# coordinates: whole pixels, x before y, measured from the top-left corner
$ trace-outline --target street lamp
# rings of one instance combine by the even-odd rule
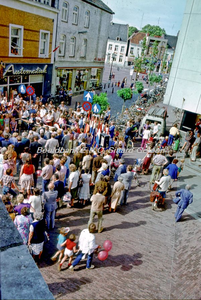
[[[115,53],[112,54],[112,59],[110,71],[109,79],[111,82],[112,76],[112,72],[113,62],[116,57]]]

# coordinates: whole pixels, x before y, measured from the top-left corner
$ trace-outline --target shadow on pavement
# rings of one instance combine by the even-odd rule
[[[48,284],[48,286],[53,295],[58,299],[63,296],[69,293],[73,293],[79,290],[80,290],[81,286],[87,284],[92,283],[91,279],[84,277],[79,278],[81,279],[74,278],[70,278],[66,279],[66,277],[61,278],[61,277],[58,279],[63,279],[63,281]]]
[[[128,271],[132,269],[134,265],[135,266],[140,266],[143,262],[141,259],[143,255],[141,253],[137,253],[133,255],[124,254],[113,256],[109,254],[108,259],[102,262],[101,263],[98,259],[95,263],[96,268],[107,267],[116,267],[121,266],[120,270],[124,271]]]
[[[115,225],[108,227],[104,228],[105,233],[106,232],[114,229],[126,229],[136,227],[143,225],[144,225],[148,222],[144,221],[141,221],[134,223],[124,221],[122,222],[120,223],[122,224]]]

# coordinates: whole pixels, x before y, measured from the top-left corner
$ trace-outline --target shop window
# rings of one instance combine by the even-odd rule
[[[123,53],[125,52],[125,46],[121,46],[121,48],[120,52]]]
[[[69,56],[75,56],[75,50],[76,38],[74,37],[73,36],[70,40],[70,51]]]
[[[83,39],[81,48],[81,52],[80,57],[86,57],[87,45],[87,39]]]
[[[22,75],[22,82],[25,83],[29,82],[29,75]]]
[[[48,31],[46,31],[40,30],[40,36],[39,53],[39,57],[48,57],[49,47],[50,32]]]
[[[63,2],[62,11],[62,15],[61,20],[67,22],[68,22],[68,9],[69,5],[68,2]]]
[[[109,44],[108,46],[108,50],[112,50],[112,44]]]
[[[89,28],[90,18],[90,11],[86,11],[85,13],[84,26],[85,28]]]
[[[78,24],[78,18],[79,8],[76,6],[74,6],[73,11],[73,24],[76,25]]]
[[[119,58],[119,62],[123,62],[123,55],[120,55]]]
[[[21,83],[21,76],[19,75],[17,76],[10,76],[9,78],[9,82],[10,84]]]
[[[88,70],[84,70],[86,69],[82,70],[78,70],[76,73],[75,84],[75,90],[78,91],[82,90],[86,90],[87,86],[87,82]]]
[[[114,51],[116,51],[117,52],[119,48],[118,44],[117,46],[116,44],[115,47]]]
[[[66,36],[62,34],[61,36],[60,34],[60,38],[59,51],[59,56],[64,56],[65,54],[65,40]]]
[[[22,26],[11,24],[9,26],[9,56],[23,56],[23,31],[24,27]]]

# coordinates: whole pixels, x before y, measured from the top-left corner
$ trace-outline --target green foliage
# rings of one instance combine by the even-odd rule
[[[107,99],[107,94],[105,93],[100,93],[99,97],[98,95],[94,95],[92,105],[95,104],[99,104],[101,107],[101,111],[98,113],[101,114],[106,111],[108,106],[109,106],[108,97]]]
[[[140,93],[141,93],[144,88],[143,84],[144,83],[140,82],[137,81],[135,85],[136,87],[137,92]]]
[[[154,41],[153,45],[152,52],[153,57],[156,57],[158,53],[159,49],[158,51],[158,41]]]
[[[117,91],[117,95],[123,99],[125,101],[132,98],[132,92],[130,88],[123,88]]]
[[[130,26],[129,25],[128,33],[128,37],[129,37],[134,33],[138,32],[139,31],[136,27]]]
[[[147,25],[144,26],[141,31],[145,33],[147,33],[151,36],[162,36],[162,34],[166,34],[165,29],[164,29],[159,26],[147,24]]]
[[[142,55],[143,57],[145,53],[145,51],[147,48],[146,41],[146,37],[144,37],[142,43],[142,53],[141,51]]]
[[[136,72],[141,72],[142,68],[142,65],[145,64],[145,58],[141,56],[142,57],[135,58],[134,61],[134,67]]]
[[[161,75],[157,76],[156,74],[151,74],[150,76],[149,74],[149,79],[150,85],[153,85],[154,83],[158,83],[162,80],[162,76]]]

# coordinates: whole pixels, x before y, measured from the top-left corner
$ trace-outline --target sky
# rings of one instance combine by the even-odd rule
[[[129,24],[129,26],[134,26],[140,29],[147,24],[155,25],[159,25],[160,27],[165,29],[166,33],[170,35],[176,35],[180,29],[186,4],[186,0],[103,0],[103,2],[111,8],[115,13],[113,16],[113,23]]]

